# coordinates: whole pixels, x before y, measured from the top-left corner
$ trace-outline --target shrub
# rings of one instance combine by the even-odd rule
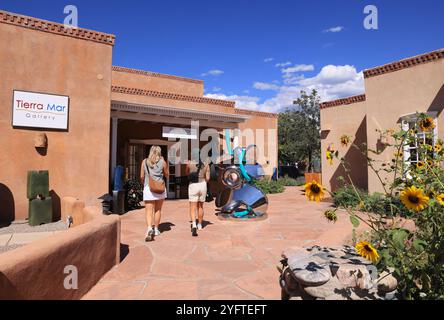
[[[294,179],[287,176],[286,176],[282,178],[279,178],[278,182],[284,186],[300,186],[304,184],[305,183],[303,177],[299,177],[298,179]]]
[[[266,194],[271,194],[282,193],[285,189],[284,185],[278,181],[263,179],[265,180],[258,180],[254,182],[254,185],[260,189],[260,190]]]

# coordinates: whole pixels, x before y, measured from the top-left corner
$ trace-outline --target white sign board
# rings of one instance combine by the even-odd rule
[[[173,127],[163,126],[162,129],[162,137],[165,138],[174,138],[193,139],[191,140],[197,139],[197,130],[194,128],[185,128]]]
[[[69,97],[57,95],[20,91],[14,90],[13,99],[12,125],[19,127],[43,128],[68,130],[69,101]]]

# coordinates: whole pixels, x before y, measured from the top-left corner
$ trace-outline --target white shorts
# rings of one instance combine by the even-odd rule
[[[206,198],[207,190],[207,183],[205,182],[202,182],[198,183],[193,183],[189,184],[188,194],[190,203],[191,202],[205,202]]]
[[[167,195],[166,188],[164,192],[159,194],[155,193],[152,193],[148,185],[146,185],[143,190],[143,201],[149,201],[162,200],[166,198],[167,196]]]

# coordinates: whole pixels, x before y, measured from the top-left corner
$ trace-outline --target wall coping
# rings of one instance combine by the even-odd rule
[[[278,118],[279,115],[276,113],[267,112],[259,111],[244,109],[240,109],[236,108],[234,112],[238,114],[249,115],[264,117],[273,118]]]
[[[365,93],[360,95],[352,96],[351,97],[343,98],[331,101],[320,103],[320,109],[323,109],[333,107],[361,102],[366,101],[366,97]]]
[[[149,90],[119,86],[112,86],[111,91],[115,93],[119,93],[137,95],[156,97],[159,98],[176,100],[183,101],[188,101],[198,103],[203,103],[217,105],[221,106],[234,108],[236,102],[226,100],[214,99],[210,98],[193,96],[171,93]]]
[[[105,44],[114,46],[115,41],[115,35],[81,28],[67,28],[62,24],[32,17],[0,10],[0,23],[3,23],[18,26],[34,30],[76,38]]]
[[[182,81],[194,83],[198,84],[202,84],[205,82],[202,80],[195,79],[171,75],[148,71],[138,69],[134,69],[125,67],[116,66],[112,66],[112,70],[117,72],[121,72],[133,74],[137,74],[152,77],[156,77],[169,79]]]
[[[364,70],[364,78],[368,78],[388,73],[393,72],[412,67],[422,64],[435,61],[444,58],[444,48],[412,57],[404,59],[366,70]]]

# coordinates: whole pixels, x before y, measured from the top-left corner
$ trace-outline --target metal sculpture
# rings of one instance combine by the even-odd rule
[[[215,195],[216,199],[215,203],[218,210],[218,215],[224,218],[245,219],[249,219],[265,217],[268,207],[268,201],[267,197],[260,189],[255,186],[254,182],[263,178],[264,174],[263,167],[259,164],[247,164],[247,152],[257,146],[252,144],[245,148],[240,147],[232,148],[229,130],[225,131],[225,141],[227,145],[228,152],[231,157],[231,164],[223,164],[213,165],[212,172],[212,182],[220,185]]]

